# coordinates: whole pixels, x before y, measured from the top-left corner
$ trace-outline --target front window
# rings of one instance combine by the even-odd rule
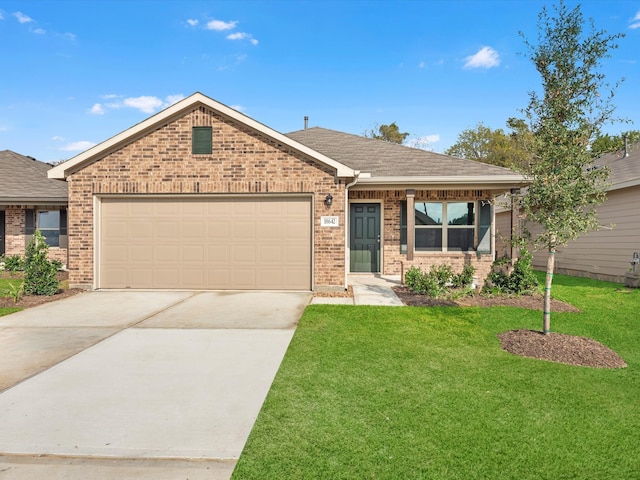
[[[422,202],[416,201],[414,205],[414,211],[415,231],[414,244],[416,252],[453,252],[458,251],[463,252],[476,250],[483,253],[490,251],[490,234],[491,210],[488,202]],[[407,248],[407,206],[406,202],[402,202],[401,211],[401,247],[401,252],[406,254]]]
[[[60,211],[56,210],[51,211],[38,211],[36,222],[37,228],[43,235],[47,244],[52,247],[56,247],[60,246]]]

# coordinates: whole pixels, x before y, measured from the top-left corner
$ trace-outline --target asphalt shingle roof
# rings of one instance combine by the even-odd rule
[[[68,197],[67,183],[63,181],[48,179],[47,172],[52,166],[29,157],[24,156],[9,150],[0,151],[0,202],[4,204],[18,204],[44,202],[66,202]]]
[[[412,148],[379,140],[318,127],[313,127],[285,134],[290,138],[351,168],[362,172],[371,173],[372,177],[388,177],[467,176],[483,176],[492,175],[499,176],[514,175],[513,171],[506,168],[455,157],[419,149]]]
[[[608,165],[610,169],[610,181],[614,188],[618,185],[634,182],[636,183],[640,182],[640,142],[628,146],[628,150],[629,155],[625,157],[623,151],[619,151],[606,154],[598,158],[593,164],[600,166],[603,165]]]

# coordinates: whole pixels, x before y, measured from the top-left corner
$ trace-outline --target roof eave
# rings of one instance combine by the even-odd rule
[[[451,189],[467,189],[471,188],[494,189],[519,188],[525,186],[529,183],[524,176],[515,174],[514,175],[454,176],[406,176],[402,177],[394,176],[367,177],[363,178],[361,177],[356,185],[352,189],[376,187],[428,188],[441,187]]]
[[[0,197],[0,205],[8,206],[9,205],[68,205],[68,197]]]
[[[178,116],[185,111],[200,103],[268,136],[275,140],[335,169],[337,177],[354,177],[354,170],[292,139],[241,113],[198,92],[184,99],[107,140],[56,166],[48,171],[48,178],[63,180],[95,159],[130,142],[137,137],[142,136],[155,128],[160,124]]]

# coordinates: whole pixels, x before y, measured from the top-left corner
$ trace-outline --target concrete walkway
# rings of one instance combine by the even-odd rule
[[[86,293],[0,318],[0,478],[99,479],[139,478],[170,479],[229,478],[277,371],[303,311],[310,299],[311,293],[217,292],[109,292]]]
[[[382,306],[402,306],[404,305],[392,289],[392,287],[400,285],[400,276],[390,276],[375,274],[351,274],[348,278],[348,282],[353,291],[353,298],[335,297],[313,297],[311,304],[367,305]]]

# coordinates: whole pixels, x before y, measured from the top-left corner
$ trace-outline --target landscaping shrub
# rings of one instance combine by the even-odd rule
[[[405,285],[412,291],[432,297],[452,296],[452,289],[465,289],[470,291],[471,286],[475,269],[472,265],[465,265],[462,272],[459,275],[454,273],[451,266],[447,265],[437,266],[433,265],[428,273],[416,267],[411,267],[405,275]]]
[[[28,295],[54,295],[58,290],[57,270],[54,264],[47,259],[48,247],[40,231],[36,231],[26,248],[25,261],[24,293]]]
[[[20,271],[24,270],[24,259],[19,255],[12,255],[4,258],[4,267],[6,271],[13,272]]]
[[[490,274],[488,278],[488,284],[485,288],[485,291],[491,291],[494,293],[502,293],[518,295],[531,294],[535,290],[538,285],[538,281],[533,269],[531,253],[523,246],[520,250],[520,256],[513,265],[513,271],[509,274],[501,270],[494,269]],[[504,262],[495,262],[493,267],[504,265]]]

